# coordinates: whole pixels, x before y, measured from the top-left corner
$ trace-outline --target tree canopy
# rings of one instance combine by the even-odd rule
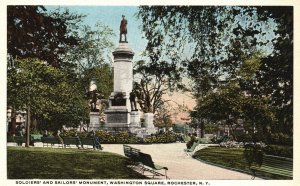
[[[270,7],[266,6],[259,7],[231,6],[140,6],[138,16],[143,22],[142,28],[148,41],[146,52],[150,59],[153,66],[159,65],[162,60],[181,68],[180,77],[187,75],[192,81],[190,90],[199,101],[199,112],[205,112],[205,105],[211,109],[216,108],[210,117],[221,119],[220,114],[223,107],[223,115],[234,114],[252,114],[242,110],[235,111],[235,98],[224,97],[221,106],[219,102],[221,98],[216,95],[216,90],[221,91],[221,95],[225,93],[224,87],[230,88],[234,83],[238,88],[236,95],[246,94],[243,100],[247,97],[253,101],[243,101],[244,106],[253,103],[252,107],[256,107],[256,100],[269,100],[263,102],[267,104],[268,109],[275,113],[278,123],[284,123],[281,129],[292,130],[293,74],[293,7],[283,6]],[[209,99],[213,102],[208,103]]]
[[[75,34],[69,34],[70,25],[76,26],[82,17],[81,15],[71,14],[68,10],[62,13],[54,12],[50,15],[46,12],[46,8],[43,6],[8,6],[7,11],[7,27],[8,53],[11,59],[20,58],[38,58],[45,61],[54,66],[58,67],[61,62],[61,55],[64,54],[67,46],[73,46],[78,43],[78,39]]]
[[[98,80],[98,87],[102,88],[102,93],[108,96],[112,88],[111,78],[112,74],[110,62],[106,57],[112,44],[110,40],[111,33],[111,29],[99,23],[93,28],[83,24],[82,19],[84,15],[69,12],[67,9],[63,10],[59,9],[48,12],[44,6],[8,6],[8,34],[8,41],[7,98],[7,106],[14,111],[19,110],[26,110],[29,117],[38,122],[40,129],[44,127],[50,130],[55,130],[60,129],[63,125],[76,127],[82,122],[87,122],[88,118],[88,101],[85,94],[88,88],[90,80],[96,76]]]

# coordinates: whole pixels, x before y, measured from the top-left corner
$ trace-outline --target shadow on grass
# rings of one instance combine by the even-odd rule
[[[132,165],[132,163],[128,158],[115,154],[106,152],[89,150],[68,149],[48,148],[33,148],[11,147],[7,147],[7,169],[8,179],[146,179],[146,177],[128,168],[128,165]]]

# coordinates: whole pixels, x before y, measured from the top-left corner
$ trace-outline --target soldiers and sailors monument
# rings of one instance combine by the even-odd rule
[[[108,101],[108,106],[104,112],[105,114],[105,122],[104,129],[110,132],[127,131],[133,133],[154,133],[155,131],[153,123],[153,114],[143,114],[148,118],[143,118],[147,122],[146,127],[141,126],[140,113],[137,108],[136,103],[136,98],[133,89],[133,61],[134,52],[129,46],[127,38],[127,28],[128,22],[123,14],[120,24],[120,34],[118,46],[112,53],[113,55],[113,91],[110,95]],[[91,122],[90,125],[89,130],[95,130],[99,129],[100,125],[94,124],[96,120],[94,114],[90,114],[91,118],[90,119]]]

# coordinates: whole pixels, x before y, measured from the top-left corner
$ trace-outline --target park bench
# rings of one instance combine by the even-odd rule
[[[153,174],[152,176],[154,179],[154,176],[165,176],[167,180],[167,172],[168,168],[166,167],[161,166],[154,163],[150,154],[146,154],[146,153],[139,152],[139,157],[140,161],[143,166],[143,175],[145,171],[151,172]],[[165,174],[158,172],[160,170],[165,170]]]
[[[192,156],[196,150],[196,149],[200,143],[204,142],[203,141],[200,137],[198,140],[194,142],[192,146],[190,148],[184,149],[184,153],[185,152],[187,156]]]
[[[58,144],[58,147],[63,147],[63,143],[56,137],[41,137],[41,140],[43,144],[43,147],[47,146],[47,148],[50,143],[51,146],[52,147],[56,144]]]
[[[15,136],[14,135],[13,140],[16,144],[18,146],[22,146],[22,143],[26,143],[26,138],[23,136]]]
[[[256,165],[252,165],[250,168],[251,172],[252,170],[253,175],[252,179],[253,179],[257,176],[262,176],[260,177],[266,178],[266,175],[263,173],[267,173],[275,176],[279,176],[280,179],[293,179],[293,159],[289,158],[282,157],[269,155],[263,155],[263,159],[262,164],[260,167]],[[267,176],[267,180],[269,177],[270,176]]]
[[[85,138],[80,138],[82,148],[84,148],[84,144],[86,147],[87,148],[89,147],[87,146],[92,146],[94,149],[94,139],[92,138],[87,138],[89,137]]]
[[[31,134],[30,137],[32,142],[41,142],[41,138],[44,136],[40,134]]]
[[[63,137],[63,141],[65,149],[66,147],[70,147],[71,149],[71,145],[76,145],[79,149],[81,145],[81,142],[79,137],[78,137]]]
[[[134,161],[136,162],[140,162],[139,154],[140,150],[132,147],[128,145],[123,145],[123,149],[124,153],[125,156],[130,158]]]
[[[151,155],[143,153],[138,149],[132,147],[128,145],[123,145],[124,154],[125,156],[130,158],[131,159],[135,162],[138,163],[139,169],[143,174],[147,171],[151,173],[154,179],[154,176],[165,176],[167,179],[167,172],[168,168],[167,167],[163,167],[154,163],[152,159]],[[157,171],[165,169],[165,174],[160,173]]]

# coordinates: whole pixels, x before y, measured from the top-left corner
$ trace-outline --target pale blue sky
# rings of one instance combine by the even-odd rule
[[[139,28],[140,22],[134,15],[138,10],[138,6],[60,6],[62,8],[68,8],[72,12],[78,12],[76,13],[87,15],[87,17],[83,19],[84,23],[88,25],[93,26],[98,22],[100,22],[106,25],[112,29],[116,36],[113,38],[113,42],[117,47],[119,39],[119,30],[120,22],[122,18],[122,15],[124,15],[128,21],[128,31],[127,38],[130,49],[131,47],[135,53],[134,60],[138,60],[142,59],[141,52],[146,48],[147,40],[142,38],[142,32]],[[58,8],[59,6],[46,6],[47,10],[52,10]]]

